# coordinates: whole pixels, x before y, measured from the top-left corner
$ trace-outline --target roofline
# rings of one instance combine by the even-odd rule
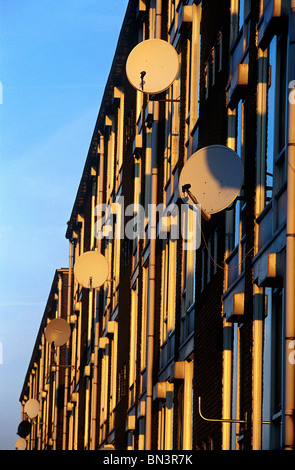
[[[129,38],[133,34],[133,30],[132,26],[136,18],[138,4],[138,0],[129,0],[122,26],[120,32],[113,60],[104,91],[98,115],[91,140],[86,160],[77,192],[70,218],[68,222],[65,237],[70,240],[76,225],[77,216],[83,204],[85,195],[87,190],[87,184],[90,174],[91,166],[97,155],[97,147],[99,143],[100,134],[104,133],[106,110],[111,107],[113,99],[113,90],[117,80],[122,78],[122,73],[125,73],[125,67],[126,59],[130,51],[130,42]]]
[[[55,289],[57,285],[58,277],[59,273],[68,273],[70,269],[66,268],[60,268],[55,270],[54,276],[52,282],[50,290],[40,325],[35,342],[33,350],[27,371],[24,381],[22,389],[19,400],[20,402],[22,401],[26,391],[30,374],[35,361],[35,357],[37,356],[42,335],[47,321],[48,315],[53,298]]]

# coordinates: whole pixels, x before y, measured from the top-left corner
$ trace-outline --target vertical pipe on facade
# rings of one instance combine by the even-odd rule
[[[252,404],[253,435],[252,440],[252,446],[253,450],[261,450],[262,440],[262,373],[263,351],[263,307],[258,298],[262,295],[259,288],[254,285],[253,288],[254,301],[253,324],[253,381]]]
[[[43,333],[41,340],[41,348],[40,369],[40,386],[39,390],[40,412],[40,419],[41,423],[44,423],[44,407],[45,407],[43,399],[43,395],[45,384],[45,372],[44,374],[45,366],[45,359],[44,361],[46,349],[45,348],[45,336]],[[41,428],[38,424],[38,450],[42,450],[42,441],[44,434],[44,424],[41,424]]]
[[[98,318],[95,325],[95,334],[94,357],[92,391],[91,421],[90,444],[90,450],[95,450],[96,437],[97,421],[97,404],[98,382],[98,354],[99,332],[99,323]],[[103,178],[104,166],[104,142],[103,137],[100,133],[100,141],[99,145],[100,149],[99,175],[97,175],[97,204],[103,204],[103,186],[104,182]],[[95,299],[96,305],[96,311],[99,304],[99,297],[100,293],[97,290]],[[101,252],[101,240],[99,237],[97,240],[97,248],[98,252]]]
[[[222,415],[223,419],[231,419],[231,394],[232,372],[232,324],[227,322],[225,317],[223,320],[223,404]],[[228,422],[223,422],[222,427],[222,450],[230,450],[230,442],[231,444],[230,436],[231,424]]]
[[[253,324],[253,380],[252,403],[253,412],[252,416],[253,428],[253,433],[252,446],[253,450],[261,450],[262,442],[262,394],[263,372],[263,328],[264,326],[263,289],[255,284],[253,284],[253,297],[254,301]],[[267,74],[266,53],[259,49],[258,54],[258,74],[257,97],[258,123],[258,132],[260,136],[264,135],[261,130],[265,127],[266,113],[267,79]],[[264,183],[265,177],[265,141],[262,137],[257,140],[257,146],[256,151],[258,164],[256,167],[256,186],[255,209],[255,220],[264,208],[265,192],[265,187]],[[255,223],[254,234],[254,245],[255,249],[254,254],[258,252],[259,238],[259,227]]]
[[[147,347],[147,382],[146,405],[146,426],[145,447],[146,451],[151,449],[152,419],[153,370],[154,338],[154,322],[155,296],[156,248],[156,221],[154,217],[151,221],[150,240],[149,273],[149,303]],[[157,157],[158,126],[159,118],[159,102],[155,100],[153,111],[152,145],[152,183],[151,202],[154,208],[157,206],[157,184],[158,180]],[[156,0],[156,30],[155,35],[156,39],[161,39],[162,0]]]
[[[231,419],[231,407],[232,403],[231,399],[232,381],[232,371],[233,349],[233,325],[224,318],[223,323],[223,360],[222,383],[223,387],[222,400],[222,415],[223,419]],[[233,224],[233,211],[226,211],[225,218],[226,235],[224,260],[226,259],[232,250],[232,239],[231,228]],[[228,422],[222,422],[222,450],[230,450],[231,446],[231,424]],[[227,146],[235,151],[236,146],[236,142],[234,138],[229,136],[234,136],[233,127],[233,115],[230,109],[228,109],[228,133]],[[228,288],[228,270],[224,270],[224,293]]]
[[[40,410],[38,414],[37,421],[37,433],[36,431],[37,436],[38,448],[37,450],[40,450],[40,445],[41,431],[40,433],[41,428],[38,422],[40,417],[42,423],[42,400],[43,380],[43,361],[44,357],[43,348],[43,338],[42,336],[40,347],[41,351],[39,363],[39,375],[38,379],[37,396],[37,400],[39,400],[40,406]]]
[[[56,406],[57,400],[56,401],[57,396],[59,387],[60,369],[59,365],[60,363],[60,349],[59,347],[56,351],[56,357],[57,355],[56,363],[57,365],[55,373],[55,390],[54,395],[55,399],[54,404],[54,409],[53,432],[53,450],[56,450],[57,426],[58,415],[57,410],[57,404]],[[60,273],[58,276],[58,306],[57,317],[61,319],[62,309],[62,278]]]
[[[65,386],[64,399],[63,422],[63,432],[62,449],[66,451],[67,433],[67,408],[68,396],[69,378],[70,368],[66,366],[65,371]],[[67,321],[70,322],[71,310],[72,298],[71,300],[72,284],[72,274],[73,252],[73,243],[70,239],[69,244],[69,256],[68,279],[67,303]],[[67,365],[71,365],[67,361]],[[68,356],[68,349],[67,354]]]
[[[283,421],[284,427],[284,446],[285,450],[295,450],[294,439],[295,387],[295,364],[289,355],[294,351],[295,329],[295,205],[295,109],[295,105],[289,96],[288,115],[288,131],[287,154],[287,210],[286,233],[286,295],[285,328],[285,390],[284,417]],[[289,86],[295,78],[295,0],[291,0],[291,5],[289,21]]]

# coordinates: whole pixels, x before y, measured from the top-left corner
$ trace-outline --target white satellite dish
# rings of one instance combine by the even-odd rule
[[[24,438],[20,438],[16,441],[15,445],[15,449],[18,450],[26,450],[27,443],[25,439]]]
[[[28,415],[28,417],[32,419],[36,417],[38,415],[40,407],[39,402],[35,399],[29,399],[25,404],[24,408],[24,412]]]
[[[75,263],[74,268],[74,275],[79,284],[86,288],[96,288],[101,286],[107,279],[109,270],[107,261],[105,257],[101,254],[97,252],[93,251],[87,251],[80,256]]]
[[[177,77],[179,69],[179,60],[178,55],[174,47],[169,43],[160,39],[149,39],[139,43],[130,53],[127,59],[126,66],[126,70],[127,78],[134,88],[145,93],[152,94],[160,93],[168,88]]]
[[[63,345],[67,342],[69,338],[71,333],[71,329],[70,326],[65,319],[59,318],[55,318],[49,322],[45,329],[45,336],[48,342],[50,343],[54,343],[54,345],[58,347]]]
[[[196,202],[201,205],[202,211],[206,214],[213,214],[221,211],[228,207],[234,200],[240,192],[244,176],[244,169],[240,158],[235,152],[226,146],[218,145],[212,145],[199,150],[190,157],[185,164],[181,172],[179,180],[179,195],[184,201],[191,204]]]

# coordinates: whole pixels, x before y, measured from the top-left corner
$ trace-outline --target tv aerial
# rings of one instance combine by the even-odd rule
[[[74,275],[78,283],[84,287],[90,289],[98,288],[106,281],[108,276],[109,270],[108,264],[106,258],[101,254],[95,251],[87,251],[80,256],[75,263],[74,268]]]
[[[26,413],[28,417],[32,419],[36,417],[38,414],[40,409],[40,405],[38,401],[35,399],[29,399],[25,404],[24,408],[24,412]]]
[[[174,47],[169,43],[161,39],[149,39],[141,42],[132,49],[127,59],[126,66],[126,74],[129,81],[134,88],[147,94],[157,94],[163,92],[171,85],[178,75],[179,67],[179,60],[178,55]]]
[[[239,193],[243,184],[244,170],[242,162],[239,156],[231,149],[222,145],[212,145],[201,149],[194,153],[186,162],[180,174],[179,181],[179,195],[185,203],[192,204],[200,204],[203,217],[209,221],[211,215],[219,212],[227,208],[235,199]]]
[[[46,340],[50,343],[54,344],[55,347],[59,347],[65,344],[68,340],[71,334],[71,330],[70,326],[65,319],[61,318],[55,318],[49,322],[45,329],[45,334]]]

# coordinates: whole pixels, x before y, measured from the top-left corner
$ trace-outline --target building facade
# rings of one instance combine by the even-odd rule
[[[293,1],[259,0],[184,1],[180,0],[130,0],[127,9],[66,233],[69,244],[69,267],[56,273],[67,278],[62,291],[68,300],[59,308],[45,312],[20,399],[23,407],[28,397],[40,400],[40,413],[27,440],[29,449],[95,450],[110,446],[117,450],[199,450],[221,449],[225,450],[294,449],[295,376],[294,372],[295,326],[295,214],[294,210],[295,76],[295,6]],[[182,167],[197,150],[210,145],[222,145],[236,151],[244,165],[244,181],[239,195],[228,208],[202,221],[197,244],[190,245],[180,227],[191,227],[194,212],[184,209],[179,194],[179,179]],[[145,94],[133,87],[126,76],[126,60],[135,46],[146,39],[166,40],[177,51],[179,62],[178,75],[168,89],[158,94]],[[109,267],[108,279],[97,289],[81,287],[74,276],[75,261],[86,251],[97,251],[105,256]],[[53,315],[65,318],[71,326],[71,335],[67,343],[55,352],[55,362],[51,364],[45,345],[44,328]],[[164,217],[152,217],[151,207],[170,208]],[[36,380],[49,366],[51,373],[47,378]],[[52,408],[43,397],[45,391]]]

